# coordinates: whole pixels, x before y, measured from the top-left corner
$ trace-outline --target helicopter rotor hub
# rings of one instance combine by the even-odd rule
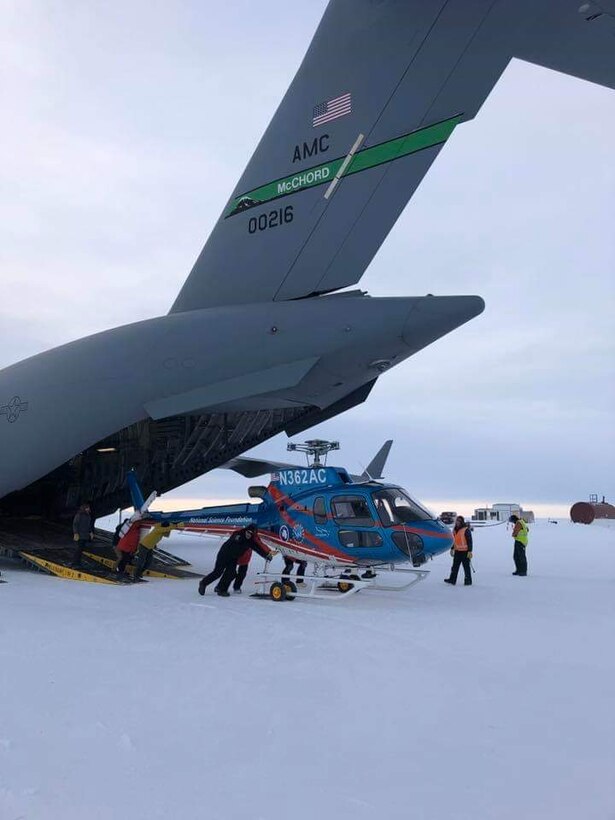
[[[287,445],[287,451],[296,451],[305,453],[308,463],[308,467],[321,467],[326,465],[326,459],[329,452],[340,449],[339,442],[315,439],[300,443],[293,443],[289,442]]]

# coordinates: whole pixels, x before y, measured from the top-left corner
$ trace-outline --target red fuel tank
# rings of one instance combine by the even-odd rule
[[[570,508],[570,519],[575,523],[591,524],[596,519],[615,519],[615,506],[603,501],[598,503],[588,502],[577,502]]]

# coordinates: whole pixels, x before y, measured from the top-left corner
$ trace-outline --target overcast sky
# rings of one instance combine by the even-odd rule
[[[387,437],[396,440],[386,475],[433,505],[468,510],[476,503],[519,501],[542,512],[561,512],[593,491],[615,499],[615,148],[615,92],[518,61],[511,64],[474,121],[457,128],[362,279],[360,285],[374,295],[479,294],[486,300],[486,313],[383,376],[364,405],[313,430],[310,434],[342,441],[339,462],[357,471]],[[0,367],[80,336],[167,312],[299,64],[326,5],[322,0],[299,3],[277,0],[218,2],[99,2],[0,0],[0,151]],[[172,495],[202,498],[243,496],[246,480],[217,471]],[[257,449],[260,455],[286,458],[286,438],[281,436]]]

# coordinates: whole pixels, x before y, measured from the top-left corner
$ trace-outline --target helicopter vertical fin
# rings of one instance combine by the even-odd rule
[[[131,469],[127,475],[127,481],[129,488],[131,497],[135,511],[140,510],[144,504],[144,500],[135,470]]]
[[[152,492],[147,499],[144,499],[135,470],[131,469],[127,475],[127,481],[131,496],[134,508],[134,512],[132,516],[125,521],[119,531],[119,537],[122,538],[127,534],[133,524],[140,520],[145,514],[157,496],[156,490]]]
[[[132,468],[127,475],[127,481],[136,515],[136,513],[145,514],[158,495],[155,490],[149,495],[147,499],[144,499],[138,480],[136,472]]]
[[[372,459],[367,467],[361,477],[363,479],[379,479],[383,477],[383,471],[390,452],[393,440],[387,440]]]

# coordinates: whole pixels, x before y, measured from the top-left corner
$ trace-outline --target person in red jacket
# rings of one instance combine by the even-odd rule
[[[126,567],[131,561],[138,549],[141,529],[138,523],[134,523],[130,528],[126,534],[119,540],[116,548],[121,556],[116,566],[116,571],[119,578],[126,578]]]
[[[454,542],[450,552],[453,558],[453,562],[449,578],[443,580],[448,583],[455,586],[460,566],[463,565],[465,577],[464,585],[472,585],[471,563],[473,544],[471,530],[463,516],[457,516],[453,530],[453,536]]]

